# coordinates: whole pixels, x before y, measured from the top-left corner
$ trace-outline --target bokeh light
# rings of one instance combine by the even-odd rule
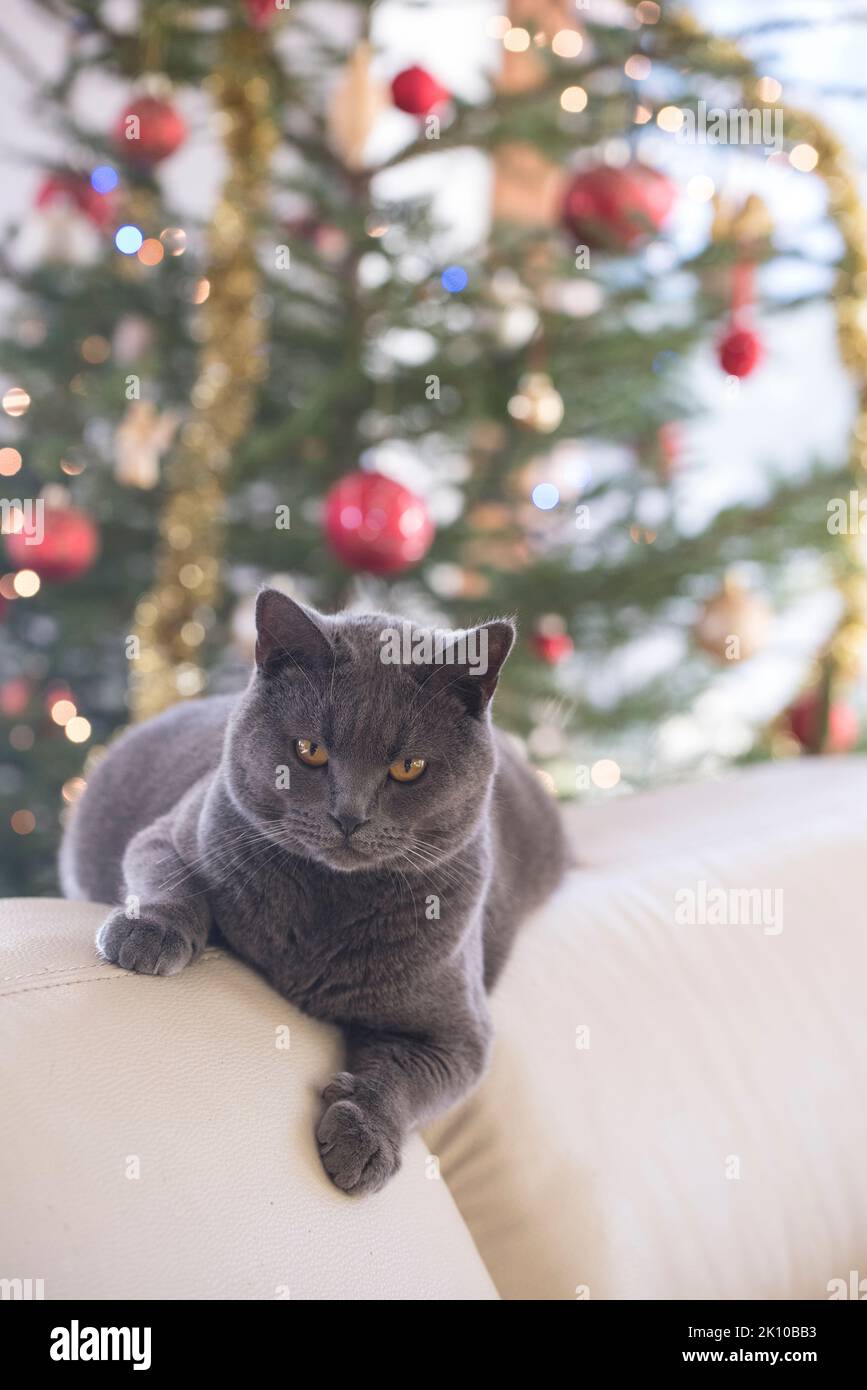
[[[76,715],[65,724],[64,731],[67,738],[73,743],[83,743],[90,738],[92,730],[90,722],[82,716]]]
[[[160,240],[167,254],[176,257],[183,255],[187,246],[187,233],[180,227],[170,227],[164,229],[160,234]]]
[[[631,79],[639,81],[644,80],[649,76],[652,67],[651,60],[643,54],[637,54],[631,56],[626,62],[624,66],[625,75]]]
[[[680,129],[685,119],[684,111],[674,105],[667,105],[658,111],[656,119],[657,124],[661,130],[672,133]]]
[[[0,476],[10,477],[16,474],[20,469],[22,465],[22,457],[18,450],[11,447],[0,448]]]
[[[563,110],[572,113],[582,112],[588,104],[588,95],[584,88],[577,86],[570,86],[563,91],[560,98],[560,104]]]
[[[12,387],[4,393],[2,400],[2,408],[7,415],[13,418],[19,418],[25,414],[31,405],[31,397],[22,387]]]
[[[815,148],[808,144],[804,143],[794,146],[789,155],[789,161],[793,168],[801,172],[812,172],[818,164],[818,154]]]
[[[10,819],[11,827],[16,834],[25,835],[32,833],[36,826],[36,818],[32,811],[25,809],[15,810]]]
[[[594,785],[601,790],[612,790],[621,780],[621,770],[618,764],[612,759],[601,759],[594,763],[590,770],[590,778]]]
[[[458,265],[448,266],[442,273],[441,282],[444,288],[450,293],[459,293],[466,288],[469,278],[466,271]]]
[[[77,713],[77,709],[74,703],[70,700],[66,698],[59,698],[51,705],[50,712],[51,720],[63,728]]]
[[[133,255],[137,253],[143,242],[143,235],[139,228],[130,224],[125,224],[118,229],[115,235],[115,246],[125,255]]]
[[[577,56],[583,49],[583,38],[577,30],[563,29],[554,34],[551,45],[552,50],[557,56],[569,58]]]
[[[64,783],[61,792],[62,797],[67,803],[71,804],[78,800],[86,788],[86,782],[84,778],[77,776],[69,779]]]
[[[97,167],[91,172],[90,181],[95,191],[101,194],[106,194],[116,188],[119,180],[117,173],[111,166],[103,165]]]
[[[138,249],[137,256],[140,262],[148,266],[155,266],[163,260],[165,252],[162,242],[154,238],[147,238]]]
[[[504,46],[508,51],[515,52],[522,52],[527,50],[530,45],[530,36],[528,31],[521,27],[512,27],[507,31],[503,37],[503,42]]]
[[[769,76],[762,76],[758,81],[756,85],[756,90],[760,100],[767,102],[775,102],[779,100],[782,94],[782,84],[776,79]]]
[[[541,510],[550,510],[558,505],[560,498],[559,489],[553,484],[546,481],[535,486],[531,494],[534,505]]]
[[[90,335],[82,341],[79,351],[83,359],[90,364],[97,365],[106,361],[110,355],[111,347],[107,339],[98,335]]]
[[[38,593],[41,586],[41,579],[35,571],[28,569],[22,569],[15,574],[13,585],[16,595],[21,598],[33,597]]]

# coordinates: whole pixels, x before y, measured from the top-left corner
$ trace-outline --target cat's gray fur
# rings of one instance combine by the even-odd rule
[[[99,931],[98,946],[108,961],[145,974],[175,974],[203,950],[212,928],[304,1012],[341,1025],[347,1042],[347,1067],[327,1085],[317,1135],[324,1166],[339,1188],[355,1192],[378,1189],[398,1167],[403,1135],[464,1095],[484,1073],[492,1039],[486,992],[498,977],[521,919],[553,889],[562,875],[567,852],[557,809],[534,773],[490,722],[489,702],[515,633],[510,622],[486,624],[489,670],[483,677],[457,665],[388,665],[381,660],[381,633],[400,621],[381,614],[321,616],[271,589],[259,594],[257,666],[244,694],[185,703],[122,735],[95,771],[71,822],[60,854],[65,894],[118,904]],[[387,778],[387,767],[398,757],[425,757],[429,764],[417,782],[401,784]],[[294,739],[319,741],[331,754],[326,767],[308,768],[294,754]],[[363,822],[347,836],[334,816]]]

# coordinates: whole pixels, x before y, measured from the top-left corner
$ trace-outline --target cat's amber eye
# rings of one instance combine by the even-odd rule
[[[308,766],[317,767],[324,766],[328,761],[328,754],[323,746],[308,739],[301,739],[295,740],[295,750],[299,759]]]
[[[427,763],[422,757],[412,759],[400,759],[391,764],[389,768],[389,775],[393,780],[403,783],[411,782],[417,780],[425,770]]]

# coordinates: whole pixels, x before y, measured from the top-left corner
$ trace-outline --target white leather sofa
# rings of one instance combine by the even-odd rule
[[[582,865],[526,930],[493,999],[498,1038],[492,1070],[475,1095],[407,1146],[400,1175],[375,1198],[351,1199],[334,1190],[320,1168],[313,1136],[319,1088],[340,1062],[335,1032],[298,1014],[248,968],[216,948],[176,978],[136,977],[99,961],[92,943],[100,907],[34,898],[3,903],[0,936],[3,1143],[0,1147],[0,1278],[42,1280],[45,1298],[323,1299],[824,1298],[853,1272],[867,1273],[867,759],[847,758],[764,766],[722,781],[587,804],[569,815]]]

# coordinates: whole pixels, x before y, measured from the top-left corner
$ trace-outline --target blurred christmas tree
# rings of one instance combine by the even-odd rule
[[[837,146],[795,120],[779,149],[763,140],[761,118],[778,112],[779,85],[670,6],[515,1],[507,18],[470,4],[465,23],[486,27],[492,57],[488,95],[468,102],[449,89],[449,72],[395,64],[379,38],[381,6],[313,0],[142,1],[135,30],[113,28],[110,5],[56,2],[43,6],[70,28],[65,70],[33,93],[63,126],[63,162],[45,171],[31,214],[8,242],[3,267],[13,293],[0,359],[4,383],[0,472],[5,479],[0,688],[5,892],[50,890],[60,820],[104,742],[118,726],[206,689],[232,688],[251,660],[252,594],[265,577],[328,609],[355,600],[458,626],[504,611],[518,614],[522,636],[498,698],[498,719],[527,740],[530,755],[563,795],[666,775],[659,724],[689,706],[721,663],[747,661],[765,640],[774,572],[828,551],[823,574],[845,586],[845,604],[785,735],[792,747],[851,746],[859,731],[835,690],[853,672],[863,630],[857,557],[828,535],[826,499],[849,488],[851,460],[785,480],[769,466],[761,500],[717,510],[700,531],[685,528],[676,490],[684,464],[678,421],[696,408],[685,392],[685,355],[709,339],[732,386],[761,368],[762,342],[754,317],[758,272],[774,255],[774,230],[760,198],[717,206],[709,236],[698,254],[681,255],[665,238],[682,198],[713,199],[710,176],[678,180],[678,130],[723,88],[760,115],[752,156],[827,175],[837,225],[861,216]],[[455,261],[448,233],[400,172],[430,159],[447,181],[451,152],[481,150],[493,171],[490,230]],[[180,147],[223,143],[224,186],[207,226],[166,204],[161,171]],[[126,109],[75,121],[78,84],[98,72],[127,81]],[[865,274],[862,223],[845,233],[836,295],[848,303]],[[196,87],[213,111],[201,130],[181,115]],[[732,751],[754,755],[780,744],[760,734]],[[406,47],[422,8],[406,5]],[[864,342],[856,339],[850,364],[864,369]]]

